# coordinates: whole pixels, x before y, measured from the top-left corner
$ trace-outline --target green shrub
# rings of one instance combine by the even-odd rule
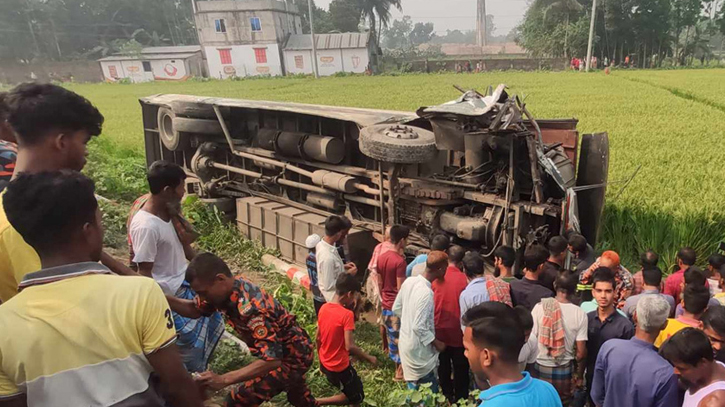
[[[89,160],[83,172],[95,181],[96,187],[96,193],[111,200],[130,202],[147,192],[146,169],[144,157],[138,150],[122,147],[108,138],[101,137],[93,139],[89,145]]]
[[[243,354],[237,344],[230,340],[226,339],[222,339],[216,347],[209,363],[209,370],[218,374],[222,374],[239,369],[247,365],[253,361],[253,356]]]
[[[474,407],[478,406],[477,399],[480,391],[472,391],[468,400],[461,400],[451,405],[441,393],[433,393],[430,384],[422,384],[418,390],[412,390],[408,389],[392,391],[388,400],[388,406],[405,406],[428,407]]]
[[[127,218],[130,210],[130,205],[101,199],[99,203],[102,215],[102,222],[104,229],[104,247],[110,247],[116,249],[125,249],[127,244],[126,225]]]

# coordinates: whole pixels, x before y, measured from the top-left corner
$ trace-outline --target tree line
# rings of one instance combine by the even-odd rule
[[[725,34],[725,8],[722,0],[597,0],[596,23],[593,55],[618,63],[628,60],[640,67],[661,66],[666,61],[673,65],[692,64],[696,58],[704,62],[720,54],[721,59]],[[592,0],[533,0],[517,33],[517,42],[535,56],[562,57],[566,58],[586,56],[592,5]]]
[[[183,0],[4,0],[0,12],[0,55],[5,59],[29,61],[37,58],[59,60],[102,57],[118,51],[131,40],[145,46],[186,45],[198,43],[194,27],[191,1]]]
[[[61,60],[98,58],[138,46],[166,46],[199,44],[194,22],[192,0],[3,0],[3,5],[0,9],[0,56],[3,60],[26,61],[37,59]],[[390,23],[392,7],[401,9],[401,0],[333,0],[328,11],[313,5],[313,14],[316,33],[356,31],[365,30],[364,25],[368,24],[374,41],[378,41],[378,34]],[[284,0],[298,7],[303,21],[303,32],[309,33],[309,17],[307,0]]]

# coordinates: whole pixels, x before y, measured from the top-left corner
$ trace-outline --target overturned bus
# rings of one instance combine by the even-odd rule
[[[165,94],[141,98],[147,164],[163,159],[182,165],[188,173],[188,190],[235,219],[242,234],[279,250],[283,258],[302,265],[308,252],[303,243],[310,233],[322,234],[325,217],[331,214],[346,215],[355,225],[348,238],[348,256],[362,271],[387,225],[400,224],[410,227],[408,254],[426,250],[431,234],[447,233],[455,243],[487,255],[500,245],[511,245],[521,253],[525,246],[571,230],[581,231],[593,245],[596,239],[603,207],[609,157],[607,133],[578,135],[576,119],[536,119],[519,97],[508,93],[504,84],[483,92],[461,90],[460,98],[440,105],[420,108],[416,113],[406,112]]]

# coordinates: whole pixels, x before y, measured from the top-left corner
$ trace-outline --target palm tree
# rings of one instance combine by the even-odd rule
[[[549,20],[555,14],[564,14],[566,19],[565,24],[564,55],[564,59],[568,59],[568,35],[570,18],[570,14],[582,11],[585,8],[576,0],[559,0],[547,6],[544,10],[543,16],[545,21]]]
[[[370,19],[371,35],[376,45],[379,45],[379,39],[376,33],[382,32],[383,27],[387,27],[391,18],[390,8],[394,7],[402,11],[401,0],[360,0],[359,5],[362,11],[363,19]],[[379,24],[379,29],[376,28],[378,22]]]

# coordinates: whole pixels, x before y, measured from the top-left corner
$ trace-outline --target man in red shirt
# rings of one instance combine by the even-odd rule
[[[684,247],[679,250],[677,256],[677,262],[679,269],[674,273],[673,273],[666,279],[665,284],[664,294],[672,296],[675,300],[675,303],[681,301],[682,284],[684,280],[684,274],[686,269],[695,264],[696,260],[696,253],[691,247]]]
[[[363,383],[350,362],[350,354],[373,365],[377,365],[377,359],[365,352],[355,344],[353,334],[355,327],[355,319],[353,311],[359,297],[360,285],[354,276],[344,272],[336,279],[336,293],[332,300],[321,307],[318,319],[318,335],[317,339],[321,370],[326,376],[331,385],[342,390],[342,394],[316,400],[321,405],[346,405],[359,406],[364,399]]]
[[[389,356],[397,364],[395,380],[399,381],[403,380],[402,370],[400,365],[401,361],[398,352],[398,340],[400,328],[400,319],[391,311],[399,290],[403,283],[406,277],[406,263],[404,257],[400,254],[407,243],[407,239],[409,232],[407,227],[400,225],[394,225],[390,231],[390,242],[395,245],[395,250],[390,250],[380,256],[378,260],[377,270],[380,276],[379,285],[382,298],[382,308],[383,322],[387,330]]]
[[[465,249],[455,244],[448,249],[449,263],[445,273],[444,280],[435,280],[432,284],[435,305],[434,318],[436,339],[446,344],[445,350],[439,354],[439,363],[438,372],[440,385],[443,393],[451,403],[468,397],[469,389],[469,366],[463,346],[463,332],[461,331],[459,297],[467,286],[467,279],[461,270]]]
[[[632,296],[641,294],[644,289],[644,277],[643,270],[648,269],[657,268],[659,260],[659,255],[651,249],[649,249],[640,255],[640,261],[641,269],[632,276],[633,286]],[[664,293],[664,280],[660,285],[659,291]]]

